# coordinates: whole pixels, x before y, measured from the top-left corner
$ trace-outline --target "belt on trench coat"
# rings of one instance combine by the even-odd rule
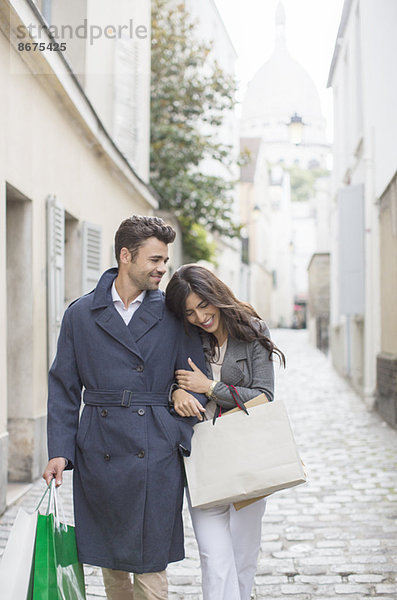
[[[112,390],[96,390],[85,389],[83,395],[83,401],[86,405],[97,406],[115,406],[128,407],[132,404],[138,405],[155,406],[168,406],[168,392],[157,393],[151,392],[135,392],[128,390],[120,390],[116,391]]]

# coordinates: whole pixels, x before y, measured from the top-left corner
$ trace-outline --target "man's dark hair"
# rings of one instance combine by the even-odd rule
[[[165,223],[162,218],[151,216],[142,216],[134,215],[122,221],[115,235],[115,254],[118,265],[120,258],[120,252],[123,247],[127,248],[131,253],[132,262],[134,261],[140,248],[147,238],[154,237],[166,244],[172,243],[176,237],[176,233],[173,228]]]

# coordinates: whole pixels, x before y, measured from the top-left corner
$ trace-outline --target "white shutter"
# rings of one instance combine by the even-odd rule
[[[357,184],[338,190],[338,215],[339,221],[338,225],[339,283],[339,312],[346,315],[363,314],[365,306],[365,271],[364,248],[364,188],[362,184]]]
[[[64,310],[65,280],[65,225],[64,208],[55,197],[49,197],[47,201],[47,320],[48,342],[48,363],[51,364],[56,354],[56,346]]]
[[[114,74],[114,92],[115,96],[114,107],[114,139],[132,166],[137,167],[136,160],[136,150],[138,139],[138,91],[137,70],[139,46],[133,40],[120,38],[116,40]]]
[[[101,227],[87,222],[83,222],[82,233],[82,242],[83,246],[82,251],[82,286],[81,293],[85,294],[91,291],[96,285],[101,274],[101,257],[102,231]]]

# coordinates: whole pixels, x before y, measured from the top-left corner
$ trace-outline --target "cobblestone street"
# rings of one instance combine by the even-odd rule
[[[308,473],[308,484],[275,495],[269,499],[263,523],[262,545],[253,594],[254,599],[293,598],[297,600],[320,600],[340,598],[359,600],[369,597],[381,600],[394,600],[397,596],[397,433],[384,423],[376,413],[367,411],[363,402],[333,370],[328,359],[308,344],[306,331],[276,330],[273,335],[276,344],[285,352],[287,359],[286,372],[276,367],[277,379],[276,395],[281,396],[287,404],[300,452]],[[170,600],[197,600],[201,598],[198,554],[188,515],[185,510],[186,536],[186,560],[169,567]],[[44,489],[44,482],[38,481],[18,503],[10,507],[0,519],[0,553],[4,549],[9,531],[19,506],[33,508]],[[99,569],[87,566],[86,570],[87,600],[105,597]],[[67,513],[71,515],[70,475],[68,474],[62,492]]]

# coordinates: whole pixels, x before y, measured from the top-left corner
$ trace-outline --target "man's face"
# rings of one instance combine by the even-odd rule
[[[168,254],[168,245],[154,237],[151,237],[146,240],[139,249],[134,261],[128,264],[128,276],[133,286],[139,290],[153,290],[158,289],[161,280],[167,269],[166,265],[169,259]]]

